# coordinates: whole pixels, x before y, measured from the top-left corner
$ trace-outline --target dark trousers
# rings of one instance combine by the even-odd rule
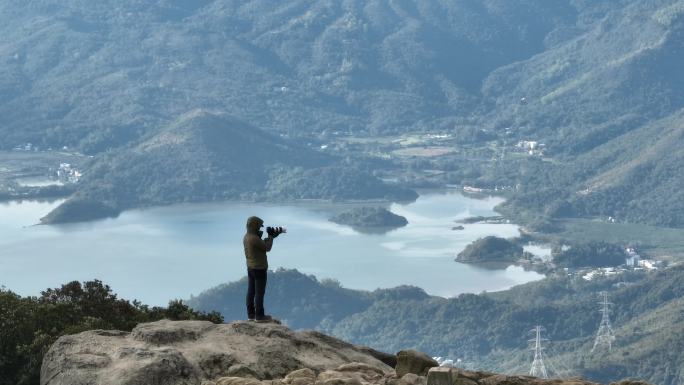
[[[248,269],[248,289],[246,299],[248,318],[260,318],[264,317],[264,298],[267,281],[267,269]]]

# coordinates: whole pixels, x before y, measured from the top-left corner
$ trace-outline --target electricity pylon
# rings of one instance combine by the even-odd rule
[[[597,333],[592,351],[593,352],[600,350],[610,352],[612,349],[612,344],[615,338],[610,320],[610,307],[612,303],[608,302],[608,293],[604,291],[599,294],[603,297],[601,302],[599,302],[602,308],[598,311],[602,314],[601,322]]]
[[[541,338],[541,332],[543,328],[540,326],[536,326],[531,332],[536,334],[536,338],[529,341],[534,343],[534,347],[531,349],[534,350],[534,358],[529,374],[532,376],[545,379],[549,379],[547,372],[543,359],[543,349],[540,342],[547,340]]]

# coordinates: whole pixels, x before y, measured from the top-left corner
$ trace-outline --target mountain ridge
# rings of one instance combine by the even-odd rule
[[[303,198],[336,199],[356,199],[363,198],[413,200],[416,196],[413,191],[385,184],[375,177],[360,170],[356,172],[353,165],[346,165],[346,171],[339,163],[339,159],[315,151],[292,141],[264,131],[227,115],[195,110],[185,114],[170,126],[153,134],[139,144],[112,152],[93,160],[76,193],[40,221],[47,224],[97,219],[114,216],[126,209],[164,204],[205,201],[238,200],[262,200],[267,197],[274,201]],[[307,173],[317,173],[316,188],[299,183],[297,178],[306,179]],[[346,182],[347,189],[338,189],[336,177]]]
[[[512,5],[500,0],[441,2],[325,1],[291,0],[287,2],[154,1],[147,4],[130,1],[85,6],[81,1],[42,0],[29,4],[13,1],[3,5],[0,47],[0,90],[0,147],[6,150],[29,141],[43,148],[69,147],[106,160],[108,151],[125,151],[172,125],[182,114],[198,109],[220,112],[271,132],[306,142],[335,132],[359,137],[422,132],[458,133],[474,127],[487,131],[485,147],[510,147],[522,139],[546,144],[552,163],[535,165],[535,160],[504,159],[513,164],[505,174],[477,178],[473,184],[502,185],[521,175],[509,185],[523,188],[512,193],[517,211],[562,204],[556,194],[541,195],[527,190],[551,189],[564,190],[562,200],[577,201],[573,208],[576,215],[617,217],[625,221],[682,227],[682,199],[667,199],[667,194],[678,189],[676,176],[642,166],[644,177],[619,182],[613,190],[594,199],[570,196],[591,180],[577,167],[580,162],[593,177],[600,166],[589,160],[603,151],[602,146],[617,146],[629,153],[645,138],[628,133],[650,131],[649,127],[683,109],[682,85],[684,9],[680,0],[661,0],[647,3],[631,0],[607,3],[567,0],[540,2],[526,0]],[[476,168],[482,176],[499,166],[474,160],[445,170]],[[558,176],[553,182],[523,174],[530,166]],[[663,190],[644,199],[640,195],[664,174]],[[683,161],[661,154],[654,158],[674,169]],[[606,196],[625,195],[618,207],[610,205]],[[471,184],[468,177],[448,182]],[[620,164],[614,164],[612,174],[621,173]],[[677,212],[672,218],[658,212]],[[645,208],[655,203],[657,211]]]

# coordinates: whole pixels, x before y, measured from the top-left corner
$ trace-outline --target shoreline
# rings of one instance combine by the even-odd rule
[[[499,291],[524,282],[539,280],[544,276],[515,267],[494,272],[453,263],[455,254],[477,237],[493,234],[509,237],[519,235],[516,225],[475,225],[463,232],[450,232],[450,221],[471,213],[493,215],[491,209],[499,200],[474,200],[450,189],[434,195],[423,192],[417,203],[409,205],[393,204],[391,210],[407,217],[411,225],[384,235],[364,234],[327,221],[336,204],[303,202],[291,206],[236,203],[229,204],[205,203],[131,211],[114,220],[59,226],[39,226],[21,230],[22,225],[30,225],[54,205],[33,203],[24,206],[12,205],[0,214],[4,219],[3,232],[7,234],[8,245],[18,262],[3,266],[4,284],[23,293],[32,293],[42,289],[42,283],[53,284],[98,277],[114,287],[127,287],[126,291],[150,303],[162,303],[169,295],[184,298],[209,286],[239,279],[243,272],[238,244],[244,233],[243,217],[259,215],[276,225],[287,225],[288,236],[278,238],[279,246],[271,259],[271,267],[297,268],[307,274],[337,278],[347,287],[367,289],[411,285],[424,288],[429,294],[450,297],[464,292]],[[31,265],[46,264],[54,267],[32,277],[27,276]],[[424,275],[419,268],[431,264],[440,266],[438,274]],[[148,270],[160,268],[165,270],[150,280]],[[185,277],[182,286],[166,287],[181,277]],[[101,269],[114,263],[113,269]]]

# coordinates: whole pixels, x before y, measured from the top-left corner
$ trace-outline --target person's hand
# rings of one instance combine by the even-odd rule
[[[263,234],[263,231],[259,230],[257,234],[258,234],[259,238],[262,238]]]
[[[275,238],[279,235],[284,232],[284,229],[281,227],[267,227],[267,231],[270,237]]]

